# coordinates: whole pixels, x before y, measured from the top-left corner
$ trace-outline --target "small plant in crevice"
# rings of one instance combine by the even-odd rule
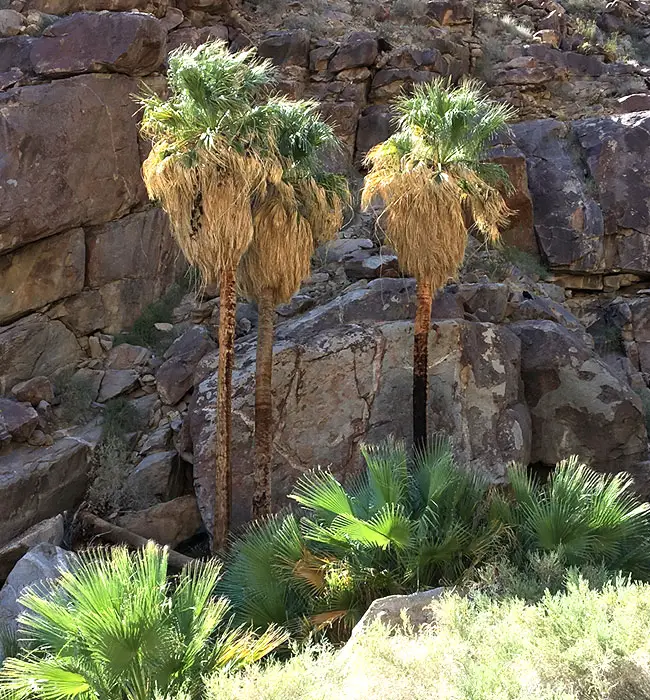
[[[174,330],[168,331],[158,330],[154,324],[171,323],[173,311],[188,291],[198,289],[198,283],[195,268],[190,268],[181,281],[172,284],[165,294],[158,300],[153,302],[146,307],[128,332],[117,335],[114,341],[116,345],[124,343],[147,347],[161,353],[168,348],[177,336]]]
[[[593,339],[596,352],[601,355],[616,354],[623,354],[624,350],[621,329],[613,323],[609,322],[605,319],[597,322],[587,328],[587,332]]]
[[[97,389],[90,378],[78,373],[69,373],[62,376],[57,383],[57,391],[60,402],[60,416],[66,423],[79,424],[87,421],[96,413],[92,405],[96,397]]]
[[[538,256],[513,246],[503,246],[500,250],[502,256],[507,263],[517,268],[526,275],[543,280],[547,280],[551,273]]]
[[[103,414],[102,436],[94,454],[91,481],[87,496],[88,502],[93,510],[102,513],[121,509],[129,505],[132,496],[124,490],[125,479],[130,469],[131,442],[129,437],[143,429],[142,417],[133,403],[122,396],[105,403]]]

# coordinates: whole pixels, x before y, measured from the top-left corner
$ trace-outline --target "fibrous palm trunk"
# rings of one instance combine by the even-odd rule
[[[231,419],[232,373],[234,361],[235,320],[236,304],[236,283],[235,270],[227,267],[220,275],[219,355],[218,373],[217,426],[215,485],[214,517],[213,530],[213,551],[223,550],[226,545],[230,527],[231,507],[231,476],[230,461],[232,424]]]
[[[255,423],[254,466],[254,491],[252,505],[252,516],[257,519],[271,514],[271,467],[273,447],[272,367],[273,363],[274,322],[275,310],[273,296],[268,292],[258,298],[258,335],[256,355]]]
[[[425,280],[417,280],[417,304],[414,331],[413,376],[413,434],[414,448],[418,451],[423,451],[427,444],[427,414],[428,392],[428,337],[430,324],[433,295],[433,288],[430,282]]]

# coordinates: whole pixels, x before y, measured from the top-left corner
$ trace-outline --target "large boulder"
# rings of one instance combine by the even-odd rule
[[[531,461],[552,465],[574,453],[601,470],[623,469],[644,459],[647,452],[647,436],[640,399],[626,384],[616,377],[605,363],[594,355],[581,336],[552,321],[532,320],[514,323],[507,327],[521,339],[521,368],[526,398],[532,421],[532,448]]]
[[[92,424],[59,440],[49,447],[22,447],[0,456],[0,540],[0,545],[4,544],[37,523],[75,506],[81,501],[87,489],[91,454],[100,436],[100,428]]]
[[[24,607],[20,604],[20,597],[31,589],[44,590],[48,583],[57,579],[62,572],[70,570],[77,559],[76,555],[52,544],[42,543],[27,552],[18,562],[9,575],[4,585],[0,591],[0,627],[10,630],[15,630],[18,616],[24,611]],[[0,659],[2,650],[0,647]]]
[[[516,142],[526,156],[528,168],[528,182],[534,205],[534,225],[540,249],[552,268],[580,272],[603,272],[605,265],[604,227],[602,214],[598,203],[590,193],[583,176],[583,168],[567,138],[570,128],[567,124],[553,120],[540,120],[520,123],[513,127]]]
[[[39,418],[38,414],[29,403],[24,403],[0,397],[0,415],[12,439],[19,442],[23,442],[27,441],[38,426]]]
[[[119,525],[143,537],[154,540],[161,545],[166,545],[173,548],[197,534],[202,528],[202,522],[195,495],[187,495],[179,497],[167,502],[158,504],[144,510],[126,513],[117,520]]]
[[[82,75],[45,84],[16,88],[0,94],[0,150],[3,154],[0,164],[0,252],[7,252],[30,242],[79,226],[104,223],[126,213],[136,205],[146,201],[146,192],[141,178],[137,126],[132,95],[140,90],[137,81],[121,75]]]
[[[22,11],[27,12],[33,10],[49,14],[63,15],[83,11],[90,11],[97,12],[107,10],[118,12],[128,12],[134,10],[153,14],[158,17],[164,16],[171,3],[167,0],[26,0]]]
[[[0,547],[0,582],[5,581],[18,560],[34,547],[40,544],[50,544],[61,547],[64,537],[65,531],[63,514],[60,514],[38,523],[6,544]]]
[[[292,30],[270,31],[264,34],[258,46],[258,52],[260,56],[270,59],[276,66],[297,66],[305,68],[309,65],[310,34],[305,29]]]
[[[589,177],[595,188],[602,212],[605,236],[615,236],[615,252],[608,254],[607,267],[616,268],[626,272],[647,274],[650,264],[650,111],[574,122],[573,129],[581,146]]]
[[[32,45],[30,56],[33,69],[37,74],[50,78],[92,72],[114,72],[137,76],[143,76],[151,73],[160,67],[165,57],[166,32],[162,24],[149,14],[139,13],[75,13],[50,25]]]
[[[377,442],[391,434],[409,441],[411,431],[410,400],[412,383],[412,321],[399,320],[367,326],[343,320],[332,305],[332,316],[313,314],[311,321],[303,318],[285,324],[274,350],[274,380],[276,440],[272,470],[275,507],[281,507],[299,475],[319,465],[330,468],[344,480],[358,473],[362,465],[359,447],[361,441]],[[435,322],[430,342],[430,432],[452,435],[461,465],[480,470],[496,480],[504,478],[504,465],[511,460],[528,462],[530,442],[530,420],[520,394],[518,339],[509,331],[494,325],[452,320]],[[248,520],[252,487],[252,460],[254,397],[254,347],[240,348],[233,378],[233,513],[236,524]],[[195,486],[205,525],[210,531],[212,516],[216,379],[217,353],[204,357],[196,377],[205,377],[197,389],[190,416],[194,451]],[[374,290],[376,313],[382,311],[390,318],[391,297],[378,286]],[[410,318],[410,305],[406,296],[394,295],[392,315]],[[369,297],[359,299],[359,315],[373,307]]]
[[[82,228],[74,230],[41,240],[0,257],[0,323],[6,323],[20,316],[63,298],[80,292],[84,287],[85,255],[84,234]]]
[[[0,327],[0,394],[7,394],[17,383],[39,375],[51,378],[61,369],[73,367],[81,355],[81,349],[73,333],[60,321],[50,320],[42,314],[32,314],[8,326]]]

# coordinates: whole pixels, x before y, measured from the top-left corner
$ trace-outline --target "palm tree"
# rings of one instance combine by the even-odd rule
[[[287,634],[272,627],[260,636],[230,624],[230,602],[213,596],[220,575],[220,565],[214,561],[187,567],[174,579],[167,578],[167,553],[150,542],[145,549],[132,553],[121,547],[86,553],[72,571],[63,573],[48,589],[30,591],[20,600],[27,610],[19,619],[18,635],[20,650],[16,656],[6,659],[0,668],[0,696],[18,700],[145,700],[201,697],[205,675],[219,669],[234,669],[256,661],[285,641]]]
[[[151,92],[140,99],[144,109],[141,130],[152,142],[152,150],[143,167],[143,175],[150,197],[159,201],[169,216],[176,239],[189,262],[199,268],[204,284],[218,282],[220,287],[219,352],[217,412],[217,432],[213,548],[218,549],[225,545],[229,527],[231,504],[230,452],[231,432],[231,382],[233,362],[236,297],[236,267],[253,237],[253,223],[250,202],[251,194],[266,178],[265,168],[272,160],[261,156],[273,142],[270,133],[269,113],[265,106],[266,91],[274,79],[270,63],[257,59],[251,50],[231,54],[224,42],[212,42],[194,49],[182,48],[170,55],[168,77],[170,96],[165,100]]]
[[[349,198],[345,177],[324,173],[321,157],[326,150],[338,147],[338,141],[331,127],[319,117],[317,103],[309,101],[292,101],[275,97],[267,105],[276,129],[277,155],[273,152],[274,167],[269,168],[266,181],[253,195],[253,239],[241,261],[238,273],[240,283],[246,296],[257,302],[259,315],[256,357],[254,475],[252,514],[255,519],[271,513],[271,489],[270,476],[273,436],[272,373],[275,306],[289,300],[309,274],[310,262],[315,246],[335,237],[341,226],[343,206]]]
[[[412,96],[399,98],[395,104],[398,126],[396,133],[367,153],[366,163],[369,168],[362,195],[362,205],[367,209],[377,194],[384,202],[387,237],[395,249],[403,269],[416,277],[417,285],[417,305],[414,332],[413,375],[413,438],[416,449],[424,449],[427,437],[428,366],[428,341],[433,295],[456,273],[463,260],[467,239],[469,217],[479,231],[493,241],[499,238],[498,226],[504,222],[509,212],[499,188],[507,183],[507,175],[499,165],[482,162],[486,147],[514,113],[509,107],[492,103],[482,96],[479,85],[471,80],[453,88],[445,79],[416,86]]]

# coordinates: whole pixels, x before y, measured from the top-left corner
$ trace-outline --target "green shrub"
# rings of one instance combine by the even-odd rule
[[[573,457],[558,464],[546,484],[529,475],[524,467],[512,466],[508,471],[509,489],[494,496],[492,504],[492,518],[509,528],[516,543],[512,556],[540,552],[555,552],[569,565],[583,566],[601,564],[613,571],[623,571],[643,579],[650,577],[650,504],[641,502],[633,493],[633,480],[625,475],[604,475],[591,470]]]
[[[122,437],[129,433],[137,432],[142,429],[143,425],[142,417],[137,408],[133,402],[123,397],[119,397],[106,402],[103,412],[103,433],[105,437],[110,436],[115,436]]]
[[[256,524],[233,547],[221,589],[231,599],[238,614],[259,627],[273,622],[286,625],[296,633],[306,626],[334,625],[334,637],[344,636],[375,598],[434,586],[443,581],[454,581],[498,548],[500,525],[490,526],[487,521],[487,484],[478,475],[456,468],[449,444],[440,441],[410,462],[403,445],[390,442],[378,447],[363,447],[367,470],[347,492],[332,474],[318,470],[300,479],[291,497],[301,505],[305,516],[300,522],[292,515]]]
[[[389,442],[377,447],[363,447],[367,471],[346,490],[332,474],[318,470],[300,479],[291,497],[301,506],[302,519],[292,514],[254,524],[232,548],[221,590],[232,600],[236,616],[261,628],[273,623],[282,625],[301,638],[311,630],[325,628],[333,640],[343,639],[374,599],[391,594],[407,593],[449,583],[467,583],[478,567],[507,555],[519,571],[538,571],[541,588],[561,588],[564,568],[572,565],[608,571],[621,571],[643,579],[650,578],[650,506],[633,497],[629,477],[600,475],[572,458],[559,464],[545,485],[528,475],[525,468],[509,467],[510,486],[489,488],[478,476],[456,467],[448,444],[439,441],[423,455],[409,459],[402,444]]]
[[[284,634],[272,629],[259,637],[229,624],[229,602],[212,596],[221,571],[218,563],[197,564],[187,568],[173,580],[167,577],[167,553],[150,543],[145,549],[133,554],[121,547],[86,553],[72,572],[65,573],[47,590],[29,592],[20,600],[27,610],[19,619],[20,654],[5,660],[0,670],[0,695],[4,691],[14,700],[62,700],[69,698],[108,700],[173,700],[186,693],[188,699],[200,697],[205,674],[221,668],[232,670],[260,659],[284,641]]]
[[[61,417],[68,423],[76,424],[85,422],[91,418],[94,413],[92,406],[97,390],[90,378],[79,374],[67,374],[60,379],[57,386],[61,407]]]
[[[311,647],[289,661],[251,667],[239,673],[217,673],[208,684],[207,700],[316,700],[381,698],[385,700],[562,700],[639,700],[650,697],[650,586],[617,580],[599,590],[591,587],[574,572],[570,575],[565,592],[545,594],[539,602],[531,605],[511,594],[497,600],[481,593],[469,598],[450,593],[434,603],[436,626],[415,632],[389,631],[378,623],[356,638],[352,646],[338,653],[326,647]]]

